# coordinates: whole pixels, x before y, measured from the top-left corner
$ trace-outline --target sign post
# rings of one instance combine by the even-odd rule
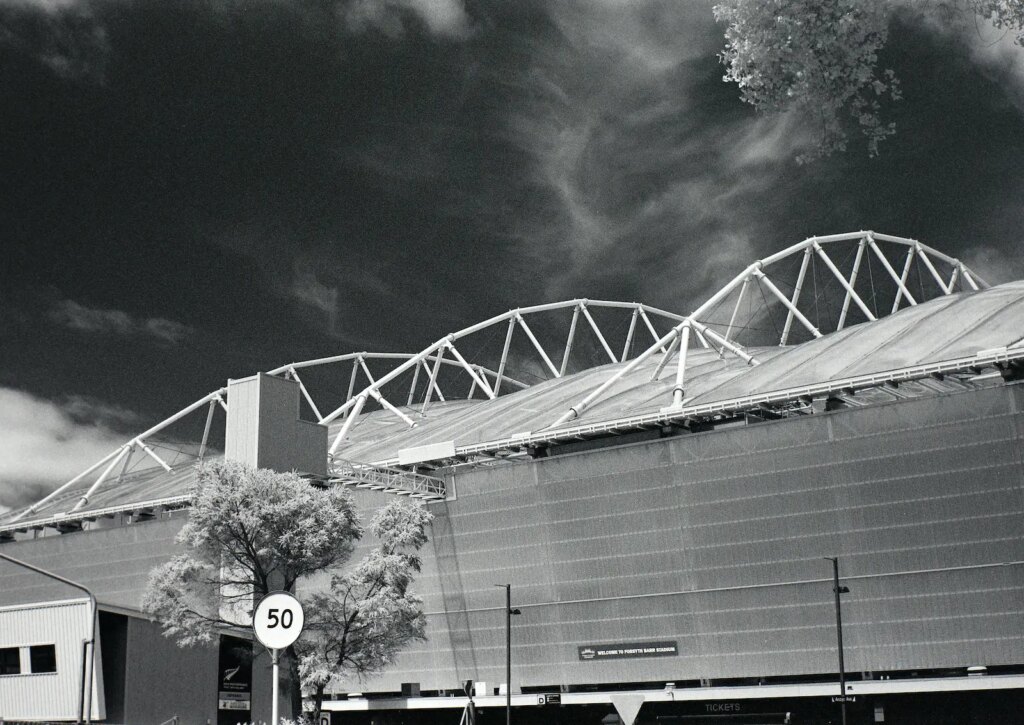
[[[252,625],[256,638],[270,650],[272,662],[272,725],[279,725],[279,651],[292,645],[300,635],[304,624],[304,615],[302,607],[298,600],[290,593],[279,591],[270,593],[259,602],[254,612]]]

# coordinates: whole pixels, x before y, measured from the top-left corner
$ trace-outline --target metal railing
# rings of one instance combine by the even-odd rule
[[[413,498],[436,501],[445,499],[446,494],[444,480],[422,474],[402,470],[386,466],[374,466],[357,463],[337,457],[331,457],[328,466],[330,481],[338,484],[399,495],[407,495]]]

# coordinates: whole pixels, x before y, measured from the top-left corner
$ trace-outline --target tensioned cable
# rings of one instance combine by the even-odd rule
[[[761,286],[759,278],[755,278],[758,288],[759,294],[761,295],[764,305],[765,312],[771,322],[775,332],[779,339],[781,339],[781,331],[778,327],[771,312],[771,309],[767,300],[764,294],[763,287]]]

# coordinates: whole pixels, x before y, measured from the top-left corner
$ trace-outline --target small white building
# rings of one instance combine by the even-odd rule
[[[90,646],[92,606],[87,598],[65,600],[0,607],[0,721],[13,718],[33,720],[74,720],[89,709],[93,720],[105,719],[99,633],[97,628],[95,658]]]

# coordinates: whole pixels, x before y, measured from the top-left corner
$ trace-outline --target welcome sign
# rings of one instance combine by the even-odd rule
[[[620,643],[587,645],[578,647],[578,657],[582,661],[604,660],[630,658],[678,656],[677,641],[657,641],[653,642]]]

